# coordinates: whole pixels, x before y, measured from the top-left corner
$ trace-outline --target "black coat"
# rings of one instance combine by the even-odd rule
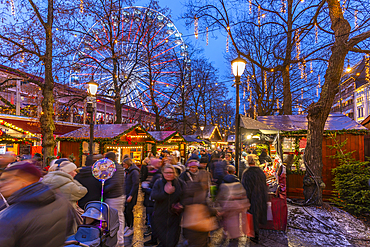
[[[245,188],[247,196],[250,201],[251,206],[249,211],[253,215],[255,230],[259,229],[258,228],[258,224],[267,224],[267,203],[268,195],[266,181],[266,177],[263,171],[259,167],[253,166],[248,167],[243,174],[242,181],[243,187]]]
[[[154,207],[154,202],[150,196],[155,183],[158,179],[162,178],[162,174],[160,169],[158,169],[158,170],[154,172],[151,180],[149,184],[149,188],[142,188],[145,194],[144,197],[144,206],[147,207]]]
[[[186,182],[186,183],[190,181],[191,182],[193,181],[196,176],[196,174],[192,174],[189,170],[185,170],[187,171],[182,172],[179,177],[179,179],[180,179],[185,182]]]
[[[78,205],[83,209],[84,209],[86,203],[90,201],[100,201],[101,199],[101,191],[102,183],[92,175],[92,168],[91,166],[87,166],[82,168],[78,174],[74,177],[74,179],[80,182],[83,186],[87,188],[88,191],[86,195],[78,201]]]
[[[160,179],[155,183],[152,191],[151,196],[155,201],[152,226],[154,236],[158,238],[161,244],[166,247],[175,247],[179,240],[181,229],[180,225],[181,221],[181,215],[174,214],[171,210],[172,205],[177,203],[181,200],[186,186],[184,182],[176,178],[172,183],[176,190],[173,194],[168,194],[164,191],[164,187],[166,183],[166,180]]]
[[[148,166],[143,164],[141,167],[140,172],[140,181],[142,182],[146,181],[146,180],[148,176]]]
[[[134,164],[128,169],[125,180],[126,200],[129,196],[133,196],[132,197],[131,203],[136,204],[137,200],[138,193],[139,187],[139,179],[140,175],[139,172],[139,168],[135,165]]]
[[[16,192],[8,198],[9,207],[0,211],[0,246],[13,247],[48,247],[53,246],[57,247],[64,246],[64,242],[66,238],[67,232],[70,206],[68,201],[62,197],[56,194],[45,184],[38,182],[26,187]]]
[[[229,183],[240,182],[240,181],[237,176],[232,174],[230,174],[226,175],[223,179],[224,184],[225,183]]]
[[[122,196],[125,192],[124,188],[125,184],[124,179],[125,181],[125,173],[123,168],[122,165],[116,163],[116,170],[111,178],[105,181],[104,190],[104,198],[116,198]]]

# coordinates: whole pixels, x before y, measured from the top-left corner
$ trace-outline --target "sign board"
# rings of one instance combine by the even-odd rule
[[[0,154],[5,154],[6,152],[6,144],[0,144]]]
[[[20,144],[19,147],[19,155],[31,155],[31,145],[24,144]]]

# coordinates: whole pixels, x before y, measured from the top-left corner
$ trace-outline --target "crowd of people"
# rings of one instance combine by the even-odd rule
[[[159,157],[150,153],[143,161],[140,169],[129,156],[124,156],[122,164],[118,164],[115,152],[109,152],[104,155],[91,155],[87,157],[84,167],[78,169],[73,162],[65,158],[53,160],[47,172],[40,170],[39,157],[20,160],[12,160],[7,156],[0,160],[3,168],[0,180],[0,246],[63,246],[67,237],[76,233],[78,225],[82,224],[83,209],[88,202],[101,200],[102,183],[92,175],[92,165],[103,157],[109,159],[116,164],[116,170],[111,178],[106,180],[103,193],[105,202],[118,212],[119,229],[117,233],[117,246],[124,246],[124,238],[133,235],[134,219],[133,211],[138,199],[140,184],[144,195],[145,219],[147,229],[144,236],[150,236],[150,240],[145,242],[145,246],[153,246],[176,247],[182,233],[186,246],[208,246],[210,232],[223,226],[225,238],[230,239],[229,246],[237,246],[240,237],[244,235],[240,226],[244,224],[240,220],[245,218],[247,211],[253,215],[254,236],[249,237],[251,241],[259,242],[259,225],[267,222],[267,194],[266,177],[260,166],[259,161],[270,162],[271,160],[264,149],[259,157],[250,150],[243,151],[239,166],[239,174],[237,174],[232,150],[221,150],[209,151],[202,149],[193,151],[185,162],[177,153],[171,154],[165,150]]]

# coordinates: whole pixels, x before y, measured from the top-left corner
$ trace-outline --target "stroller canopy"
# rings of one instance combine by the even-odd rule
[[[118,213],[116,209],[112,208],[109,207],[109,205],[103,202],[96,201],[92,201],[92,202],[87,203],[85,207],[85,213],[89,208],[93,208],[98,209],[101,213],[102,211],[102,216],[105,220],[107,223],[109,234],[111,237],[115,236],[118,231],[119,227]]]

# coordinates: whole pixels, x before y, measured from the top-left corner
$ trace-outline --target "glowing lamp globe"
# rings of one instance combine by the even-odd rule
[[[88,88],[88,92],[91,96],[95,96],[97,93],[98,88],[99,84],[92,80],[91,81],[87,83]]]
[[[243,73],[245,69],[247,61],[243,59],[238,56],[237,58],[231,61],[232,69],[233,73],[235,77],[240,77]]]

